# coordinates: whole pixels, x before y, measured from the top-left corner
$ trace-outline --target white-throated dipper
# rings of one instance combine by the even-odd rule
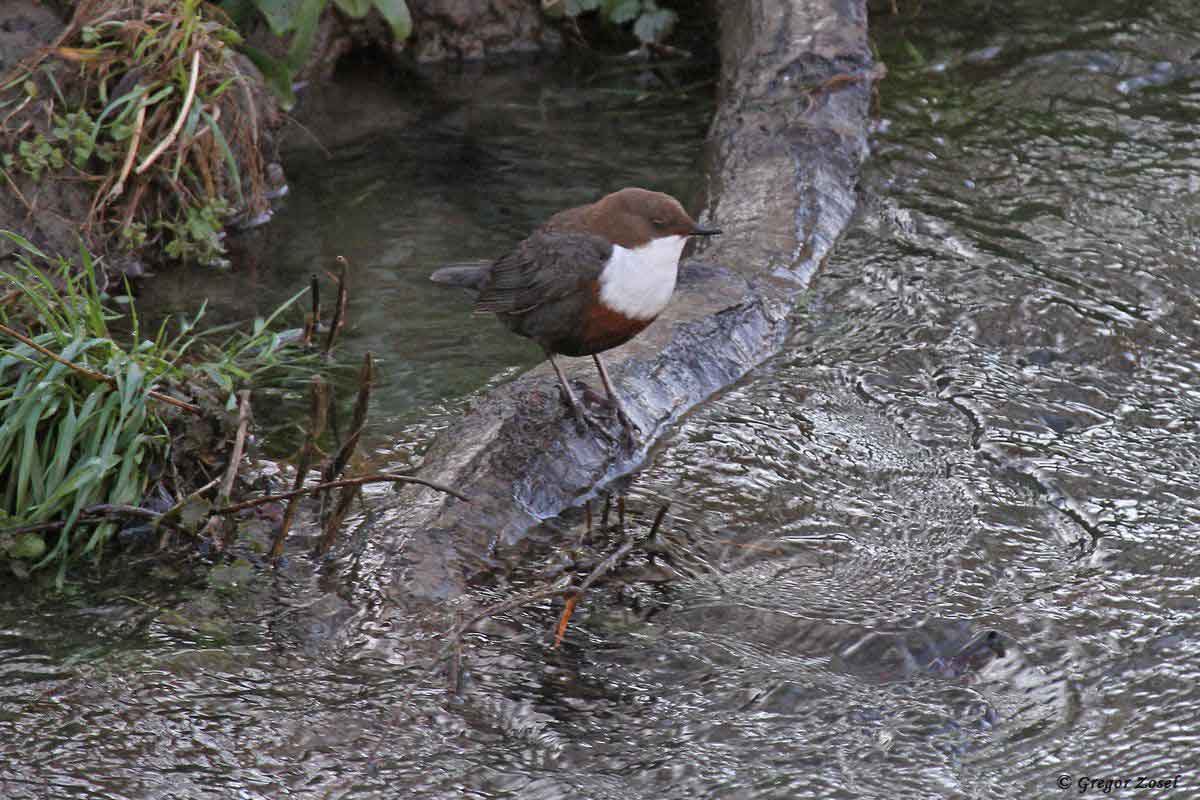
[[[624,188],[588,205],[560,211],[499,260],[448,265],[432,273],[433,282],[478,290],[475,313],[495,313],[509,329],[540,344],[558,377],[565,398],[580,424],[588,422],[607,435],[607,431],[591,417],[577,399],[553,356],[593,356],[606,392],[627,435],[632,438],[634,429],[597,354],[627,342],[647,327],[667,306],[675,287],[681,253],[688,237],[719,234],[719,229],[700,227],[673,196],[640,188]]]

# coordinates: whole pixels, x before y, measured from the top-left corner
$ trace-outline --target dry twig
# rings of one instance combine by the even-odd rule
[[[243,389],[237,393],[239,409],[239,418],[237,431],[233,447],[218,497],[218,504],[225,505],[229,501],[242,456],[250,419],[250,391]]]
[[[359,389],[353,412],[350,435],[329,463],[322,476],[325,483],[340,477],[352,458],[365,428],[369,408],[370,398],[375,376],[373,355],[368,351],[365,355],[359,378]],[[316,553],[321,556],[329,550],[353,499],[359,490],[358,486],[342,487],[337,501],[329,516],[324,522],[323,534],[317,545]]]
[[[633,537],[629,536],[612,554],[595,567],[575,592],[566,596],[564,610],[556,627],[556,634],[552,649],[556,649],[560,644],[577,603],[587,589],[628,555],[634,545]],[[664,503],[657,513],[655,520],[646,538],[653,539],[662,523],[670,507],[670,503]],[[622,496],[620,505],[623,512],[624,504]]]
[[[338,287],[337,298],[330,326],[325,345],[324,352],[327,356],[331,352],[339,332],[344,323],[348,302],[348,271],[349,263],[347,259],[342,256],[337,256],[337,262],[339,266],[339,272],[337,277]]]
[[[184,123],[191,108],[195,95],[199,72],[200,51],[196,49],[192,55],[189,82],[185,98],[175,122],[168,134],[141,163],[135,170],[136,174],[140,175],[146,171],[153,163],[175,140]]]
[[[114,200],[123,193],[127,179],[134,163],[143,129],[147,108],[146,104],[141,104],[136,115],[133,133],[130,139],[130,144],[116,184],[110,192],[107,199]]]
[[[455,490],[440,484],[413,476],[384,473],[381,473],[323,483],[275,495],[271,495],[244,501],[216,509],[213,513],[220,515],[232,514],[249,508],[289,499],[296,496],[307,494],[314,494],[345,486],[387,482],[418,484],[455,497],[466,502],[471,502],[469,497]]]
[[[293,485],[293,491],[300,490],[308,474],[313,457],[317,449],[317,441],[323,433],[328,413],[330,395],[329,386],[320,375],[314,375],[312,381],[310,419],[305,441],[301,452]],[[297,501],[301,494],[297,494],[290,498],[272,545],[269,557],[274,560],[282,556],[284,543],[292,524],[297,506]]]

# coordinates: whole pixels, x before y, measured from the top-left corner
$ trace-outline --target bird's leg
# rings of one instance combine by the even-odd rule
[[[570,407],[579,425],[583,427],[590,425],[610,441],[615,441],[611,433],[585,409],[575,396],[564,374],[551,353],[547,352],[547,357],[558,378],[563,396]]]
[[[597,354],[593,354],[593,358],[598,369],[603,386],[614,409],[618,420],[622,426],[628,443],[632,445],[636,436],[640,432],[626,412],[622,402],[614,390],[613,385],[605,367]]]

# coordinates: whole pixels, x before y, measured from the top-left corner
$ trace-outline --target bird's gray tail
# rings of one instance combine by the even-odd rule
[[[430,280],[436,283],[446,285],[478,290],[481,282],[491,265],[491,261],[479,261],[477,262],[465,262],[446,265],[432,273]]]

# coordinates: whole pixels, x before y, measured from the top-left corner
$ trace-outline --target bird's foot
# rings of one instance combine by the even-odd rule
[[[560,396],[564,404],[569,407],[576,421],[577,427],[581,435],[586,434],[589,427],[611,443],[616,443],[617,439],[608,429],[606,425],[587,410],[582,403],[578,402],[560,386]],[[596,394],[585,385],[582,392],[586,398],[587,393]]]
[[[633,450],[638,443],[641,434],[640,430],[619,404],[615,405],[615,413],[618,421],[622,427],[622,441],[626,449]]]
[[[577,426],[581,434],[585,434],[589,427],[611,443],[617,443],[617,438],[608,429],[605,423],[580,406],[574,407],[574,414]]]
[[[639,441],[641,431],[628,415],[620,403],[613,398],[600,393],[585,385],[581,385],[580,396],[584,404],[598,407],[602,410],[602,414],[610,418],[615,418],[622,428],[622,434],[621,441],[627,449],[633,449]]]
[[[611,408],[611,402],[605,395],[598,392],[580,380],[576,385],[581,401],[586,405],[598,407],[607,411]]]

